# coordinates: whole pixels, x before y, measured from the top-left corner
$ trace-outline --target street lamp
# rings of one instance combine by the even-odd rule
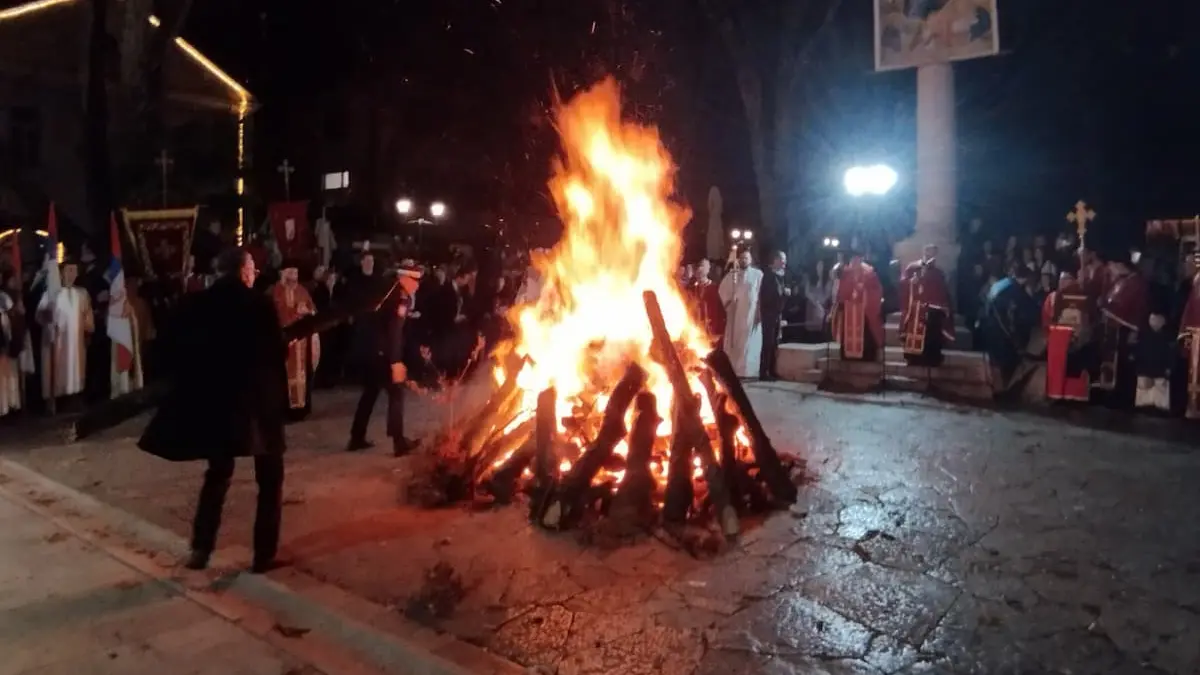
[[[838,248],[841,242],[836,238],[827,237],[823,239],[823,246],[827,248]]]
[[[412,212],[413,206],[412,200],[407,198],[402,198],[396,201],[395,206],[397,213],[402,216],[407,216]]]
[[[447,209],[446,205],[443,202],[437,201],[430,204],[430,213],[432,217],[440,219],[445,216]]]
[[[847,193],[852,196],[859,197],[868,195],[877,196],[882,196],[888,193],[898,182],[898,175],[895,170],[885,165],[877,164],[878,165],[852,167],[846,171],[844,178],[844,186]]]

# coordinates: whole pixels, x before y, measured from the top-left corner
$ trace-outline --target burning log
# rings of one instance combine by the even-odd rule
[[[535,522],[539,522],[544,514],[552,495],[558,468],[554,457],[554,444],[557,431],[557,390],[551,386],[539,393],[537,400],[533,451],[534,481],[530,505],[530,519]]]
[[[470,475],[477,479],[494,463],[499,459],[513,453],[519,448],[526,443],[534,432],[535,419],[528,419],[515,427],[507,433],[499,433],[489,440],[481,451]]]
[[[507,418],[503,417],[503,413],[511,410],[515,397],[518,403],[521,393],[518,389],[517,377],[527,363],[527,359],[510,353],[505,365],[505,381],[487,402],[464,433],[460,444],[466,457],[471,458],[477,454],[496,428],[501,428],[508,423],[515,411],[510,412]]]
[[[484,487],[487,492],[492,495],[496,502],[502,504],[511,503],[521,476],[534,460],[536,453],[536,442],[529,438],[501,464],[486,482]]]
[[[673,423],[674,432],[669,452],[668,476],[663,509],[663,520],[665,524],[677,526],[684,524],[694,499],[694,489],[692,481],[692,450],[694,445],[683,431],[682,426],[680,408],[676,406]]]
[[[629,438],[629,448],[625,473],[613,501],[613,514],[623,519],[638,522],[653,520],[653,503],[652,499],[655,482],[650,466],[657,429],[663,419],[658,416],[656,396],[649,392],[643,392],[637,395],[635,406],[636,412]]]
[[[676,433],[684,433],[694,444],[694,449],[704,465],[704,474],[715,513],[722,532],[727,537],[734,537],[740,532],[740,526],[736,510],[731,502],[721,466],[717,459],[700,417],[699,408],[688,383],[687,376],[678,354],[672,343],[657,297],[653,291],[644,291],[643,296],[647,314],[655,341],[659,346],[664,365],[674,391],[676,409],[680,411],[680,428],[676,429]]]
[[[624,418],[634,398],[646,382],[647,374],[637,363],[630,363],[624,375],[613,391],[606,406],[600,430],[596,438],[566,476],[560,491],[549,505],[541,521],[547,528],[563,528],[576,521],[584,504],[585,494],[598,473],[603,467],[626,432]]]
[[[798,491],[789,474],[786,470],[755,412],[745,391],[733,368],[728,356],[724,351],[718,349],[713,351],[706,357],[705,361],[734,404],[738,414],[747,427],[751,440],[751,447],[759,472],[773,497],[778,503],[791,504],[795,502]]]

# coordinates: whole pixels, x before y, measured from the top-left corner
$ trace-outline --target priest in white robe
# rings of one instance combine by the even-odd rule
[[[739,377],[754,377],[758,375],[763,342],[761,318],[759,308],[759,293],[763,278],[763,272],[751,266],[752,258],[749,250],[742,250],[738,258],[737,264],[721,281],[718,292],[726,313],[726,324],[723,347]]]
[[[78,269],[76,265],[68,263],[61,266],[61,288],[56,288],[57,264],[50,262],[56,268],[51,270],[44,294],[38,308],[38,317],[43,325],[42,364],[43,395],[47,398],[58,398],[83,393],[85,385],[87,337],[95,330],[90,298],[86,290],[75,285]]]

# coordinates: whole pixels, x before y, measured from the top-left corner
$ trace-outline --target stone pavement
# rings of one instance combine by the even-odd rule
[[[948,407],[901,395],[851,401],[807,394],[792,385],[752,385],[749,394],[778,447],[807,458],[813,476],[794,508],[748,526],[740,544],[713,560],[698,560],[654,538],[611,551],[528,527],[521,509],[424,511],[405,505],[402,493],[409,460],[394,460],[381,451],[352,456],[341,452],[354,395],[339,391],[318,397],[316,419],[290,429],[284,547],[298,565],[271,578],[295,588],[332,583],[395,618],[426,586],[426,570],[441,562],[458,574],[466,593],[451,617],[430,622],[432,627],[526,665],[541,665],[563,673],[713,673],[1159,673],[1200,674],[1200,453],[1190,441],[1154,439],[1030,415]],[[199,483],[200,466],[167,464],[133,449],[136,422],[100,438],[71,446],[6,444],[5,457],[177,533],[185,533]],[[249,467],[238,467],[222,544],[245,546],[249,537],[254,485]],[[469,402],[411,398],[410,417],[416,435],[461,417]],[[383,440],[381,419],[374,420],[375,438]]]
[[[159,579],[124,564],[57,525],[0,495],[0,655],[0,675],[40,675],[85,673],[134,675],[185,674],[307,675],[325,672],[265,642],[232,622],[195,603]]]

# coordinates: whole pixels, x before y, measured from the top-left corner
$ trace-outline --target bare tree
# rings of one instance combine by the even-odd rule
[[[783,246],[789,238],[788,195],[797,178],[799,135],[803,109],[797,95],[806,73],[813,64],[813,51],[833,22],[843,0],[698,0],[701,8],[714,25],[732,59],[745,115],[758,194],[761,225],[766,241]]]

